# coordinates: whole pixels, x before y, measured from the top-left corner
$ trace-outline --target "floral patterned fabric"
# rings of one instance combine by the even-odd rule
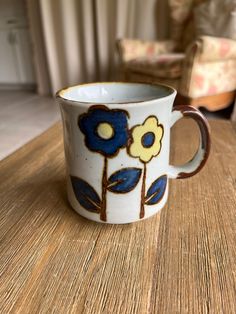
[[[119,41],[120,53],[123,64],[124,73],[127,80],[133,80],[137,81],[168,84],[174,87],[183,95],[191,98],[195,98],[205,96],[236,90],[236,40],[206,36],[202,36],[193,41],[194,37],[194,33],[191,25],[193,25],[193,11],[201,4],[208,0],[169,0],[171,23],[171,33],[172,41],[156,42],[145,42],[137,40],[123,40]],[[175,53],[177,51],[185,51],[185,58],[179,59]],[[169,58],[164,57],[169,54]],[[194,43],[190,44],[191,40]]]
[[[216,94],[236,90],[236,42],[235,40],[206,36],[202,36],[187,48],[185,58],[179,59],[174,57],[175,54],[170,54],[173,50],[175,44],[169,44],[157,43],[156,54],[151,56],[144,54],[149,46],[145,41],[145,47],[141,48],[142,42],[136,43],[139,48],[133,54],[133,58],[131,52],[126,55],[127,49],[123,49],[123,56],[121,55],[125,77],[128,80],[157,83],[163,83],[172,86],[177,89],[179,93],[190,98],[194,98]],[[133,41],[129,40],[130,51]],[[163,51],[169,53],[160,55]],[[124,48],[126,42],[122,41]],[[169,58],[165,59],[166,54]],[[157,52],[159,48],[159,54]]]
[[[236,55],[235,46],[236,42],[232,40],[221,39],[204,36],[190,46],[186,53],[186,58],[183,64],[183,74],[180,82],[179,91],[181,94],[189,97],[194,98],[216,94],[236,90]],[[227,41],[226,49],[224,48]],[[231,49],[228,49],[229,45]]]
[[[213,95],[218,94],[229,91],[232,91],[236,89],[236,59],[234,60],[228,60],[224,62],[212,62],[196,63],[192,70],[191,80],[188,82],[185,81],[185,77],[182,78],[181,85],[179,90],[181,94],[187,96],[191,98],[195,98],[203,96]]]
[[[134,59],[140,57],[153,57],[153,56],[174,51],[175,46],[174,42],[169,40],[165,41],[155,42],[144,41],[132,39],[123,39],[117,41],[119,52],[120,54],[123,62],[126,62]]]
[[[153,75],[154,76],[164,78],[178,78],[181,76],[182,72],[182,67],[183,61],[185,57],[185,54],[181,53],[178,53],[174,54],[161,54],[161,55],[148,58],[144,57],[137,58],[126,63],[126,68],[136,72]]]
[[[201,51],[199,55],[199,61],[202,62],[207,62],[222,61],[232,59],[236,59],[236,40],[227,39],[223,38],[219,38],[207,36],[202,36],[202,37],[198,39],[199,44],[201,47]]]

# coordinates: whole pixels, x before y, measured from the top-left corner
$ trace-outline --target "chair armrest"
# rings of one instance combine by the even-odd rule
[[[175,43],[171,40],[161,41],[145,41],[133,39],[118,39],[117,42],[117,46],[119,55],[122,63],[124,63],[131,60],[139,57],[150,56],[154,56],[159,54],[173,52],[173,51],[175,47]]]
[[[236,40],[206,36],[200,36],[196,41],[196,45],[197,49],[196,53],[198,54],[198,61],[201,62],[215,62],[233,59],[236,59]]]
[[[190,98],[194,98],[217,94],[225,92],[236,90],[236,78],[235,74],[236,60],[236,44],[234,40],[225,39],[205,36],[202,36],[192,43],[186,50],[186,57],[183,64],[181,80],[180,79],[179,89],[179,93]],[[233,46],[228,49],[229,45]]]

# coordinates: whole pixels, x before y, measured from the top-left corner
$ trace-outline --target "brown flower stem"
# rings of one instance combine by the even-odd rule
[[[140,219],[142,219],[144,217],[145,213],[145,207],[144,209],[145,203],[145,189],[146,173],[146,163],[144,163],[143,174],[142,184],[141,191],[141,196],[140,213]]]
[[[108,161],[106,156],[104,159],[103,177],[102,178],[102,199],[101,203],[100,218],[102,221],[106,221],[107,220],[106,213],[106,200],[107,182],[107,167]]]

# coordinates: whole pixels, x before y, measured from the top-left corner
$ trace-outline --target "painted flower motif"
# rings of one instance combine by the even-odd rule
[[[137,125],[128,131],[128,119],[129,115],[127,111],[118,109],[110,109],[105,106],[96,105],[89,108],[87,113],[80,115],[78,119],[78,125],[84,136],[85,140],[85,144],[89,150],[99,153],[103,156],[103,166],[101,180],[101,192],[99,193],[87,182],[82,178],[71,176],[71,183],[77,200],[84,209],[91,212],[100,214],[100,221],[107,221],[107,192],[122,194],[130,192],[135,188],[142,177],[140,205],[140,211],[139,215],[140,219],[145,218],[145,205],[155,205],[161,200],[165,192],[167,181],[167,176],[163,175],[156,179],[146,191],[146,184],[147,164],[152,158],[160,153],[164,131],[163,125],[158,123],[157,117],[153,116],[149,116],[142,125]],[[108,169],[109,159],[117,154],[120,148],[126,147],[130,156],[140,159],[143,164],[143,168],[131,167],[120,168],[110,175]]]
[[[110,157],[115,155],[118,153],[119,149],[126,146],[128,139],[128,133],[127,118],[128,114],[125,110],[114,109],[110,110],[110,109],[104,106],[99,105],[95,105],[90,108],[87,113],[80,115],[78,123],[80,130],[85,134],[85,143],[88,148],[92,151],[101,153],[103,156]]]
[[[131,133],[132,137],[132,141],[128,149],[129,154],[133,157],[139,158],[141,162],[145,163],[149,162],[152,158],[160,153],[162,143],[161,142],[163,137],[164,131],[162,124],[158,124],[158,119],[154,116],[149,116],[142,125],[138,125],[132,128]]]

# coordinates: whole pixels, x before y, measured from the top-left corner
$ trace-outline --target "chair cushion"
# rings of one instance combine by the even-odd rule
[[[183,61],[185,57],[185,53],[175,53],[171,54],[162,54],[157,56],[149,57],[140,57],[132,60],[126,63],[126,69],[136,72],[141,74],[150,75],[161,78],[177,78],[181,77],[182,71]]]
[[[236,70],[235,72],[236,64],[236,60],[230,60],[232,59],[222,62],[211,62],[195,63],[194,67],[194,71],[192,71],[191,80],[189,80],[188,75],[184,73],[181,81],[179,90],[181,94],[187,96],[191,98],[196,98],[200,97],[213,95],[235,90],[236,88]]]

